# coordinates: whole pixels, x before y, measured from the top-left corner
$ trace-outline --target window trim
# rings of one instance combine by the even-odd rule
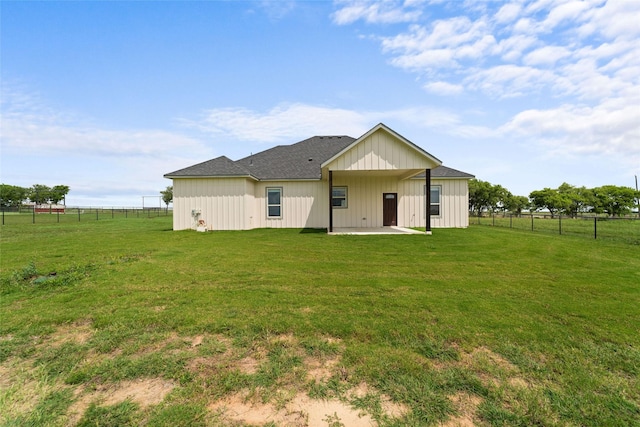
[[[348,187],[346,186],[333,186],[331,191],[335,191],[337,189],[344,189],[344,197],[340,196],[339,197],[335,197],[333,193],[332,194],[331,200],[332,208],[335,209],[347,209],[348,207]],[[336,206],[334,203],[334,199],[338,199],[340,200],[344,199],[344,206],[340,205],[341,206]]]
[[[283,187],[266,187],[265,193],[266,197],[265,201],[266,203],[266,219],[281,219],[283,215],[282,209]],[[269,192],[279,192],[279,203],[275,204],[269,204]],[[270,207],[274,207],[279,206],[279,215],[270,215]]]
[[[429,207],[430,211],[433,206],[438,206],[438,214],[430,214],[431,217],[442,217],[442,185],[432,185],[430,190],[438,189],[438,199],[435,203],[433,197],[430,197],[430,202],[431,202]],[[423,192],[424,190],[423,196],[426,197],[426,185],[423,185]],[[426,218],[426,210],[423,217]]]

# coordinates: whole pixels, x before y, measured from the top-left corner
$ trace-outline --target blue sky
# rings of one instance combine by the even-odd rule
[[[291,144],[314,135],[361,135],[380,121],[439,158],[445,165],[474,174],[479,179],[502,185],[518,196],[566,182],[577,186],[634,185],[634,175],[640,175],[640,3],[632,0],[540,0],[507,2],[412,0],[378,2],[350,0],[293,2],[295,1],[232,1],[38,2],[4,1],[0,4],[1,148],[0,178],[3,183],[28,187],[34,184],[71,186],[67,204],[86,206],[141,206],[143,196],[156,195],[172,182],[163,178],[163,174],[224,154],[234,160],[279,144]]]

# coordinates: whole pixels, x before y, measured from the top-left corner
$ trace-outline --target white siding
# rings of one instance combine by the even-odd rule
[[[431,228],[468,228],[468,179],[432,179],[431,186],[441,186],[441,200],[440,215],[431,217]],[[403,206],[402,211],[399,207],[398,212],[399,218],[402,212],[403,217],[399,219],[399,223],[409,227],[424,227],[426,223],[424,189],[426,180],[420,179],[402,180],[404,196],[400,198],[399,204]]]
[[[174,179],[174,230],[195,228],[195,223],[191,215],[192,209],[198,209],[208,228],[215,230],[239,230],[255,228],[327,228],[329,219],[328,181],[298,181],[256,182],[243,178],[226,178],[204,179]],[[333,186],[346,186],[348,190],[348,208],[333,210],[334,227],[383,227],[383,193],[398,193],[398,225],[406,227],[425,227],[425,202],[424,191],[425,181],[421,179],[400,180],[396,177],[369,176],[344,174],[333,178]],[[441,214],[431,218],[431,226],[435,228],[468,227],[468,181],[464,179],[432,179],[432,185],[441,185]],[[282,187],[282,216],[278,218],[267,218],[266,201],[266,187]]]
[[[273,182],[260,182],[255,184],[252,221],[253,228],[326,228],[328,224],[328,183],[324,181],[275,181]],[[266,199],[266,191],[268,187],[282,188],[282,214],[280,218],[267,218]]]
[[[436,166],[431,162],[425,156],[403,142],[398,140],[393,136],[382,130],[378,130],[363,140],[326,166],[330,170],[353,171],[376,170],[424,169]]]
[[[245,178],[219,178],[215,179],[199,178],[192,179],[173,179],[174,193],[174,230],[179,230],[195,228],[195,222],[191,214],[193,209],[201,211],[200,219],[204,220],[207,228],[215,230],[239,230],[249,228],[248,224],[247,199],[252,183]]]

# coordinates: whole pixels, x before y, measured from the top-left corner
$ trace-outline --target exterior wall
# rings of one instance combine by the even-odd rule
[[[324,181],[275,181],[271,182],[261,182],[255,183],[254,201],[252,205],[253,214],[252,223],[254,228],[326,228],[328,224],[328,182]],[[269,187],[282,188],[282,214],[280,218],[267,218],[266,189]]]
[[[174,179],[174,230],[193,229],[196,224],[191,214],[193,209],[198,209],[208,228],[214,230],[239,230],[255,228],[326,228],[328,224],[328,181],[298,181],[256,182],[243,178],[198,179]],[[425,214],[424,179],[400,180],[396,177],[344,176],[334,176],[333,186],[347,186],[348,208],[333,210],[334,227],[364,227],[368,228],[383,227],[383,193],[398,193],[398,225],[405,227],[425,227]],[[441,215],[431,217],[431,227],[436,228],[468,227],[468,179],[433,179],[431,184],[441,186]],[[282,188],[282,216],[278,218],[267,218],[266,203],[266,190],[269,186]]]
[[[404,227],[424,227],[426,223],[424,188],[426,183],[424,179],[399,180],[395,178],[373,177],[347,177],[334,178],[333,186],[347,186],[348,196],[348,207],[344,209],[333,209],[334,227],[355,227],[374,228],[383,226],[383,193],[398,193],[398,225]],[[432,179],[432,186],[441,186],[441,215],[431,217],[431,227],[436,228],[461,228],[468,227],[468,181],[464,179],[452,179],[442,180]]]
[[[468,179],[432,179],[431,186],[441,186],[440,216],[431,216],[431,228],[468,228]],[[403,217],[398,219],[399,223],[407,227],[424,227],[426,223],[425,202],[424,191],[425,179],[411,179],[402,181],[403,194],[399,201],[399,205],[403,205],[403,209],[398,208],[398,214],[400,218],[402,211]]]
[[[174,190],[174,211],[173,226],[174,230],[194,229],[196,224],[191,211],[195,209],[201,212],[200,219],[204,220],[207,228],[215,230],[240,230],[250,228],[248,218],[251,213],[245,208],[252,205],[246,202],[251,199],[251,188],[254,184],[246,178],[219,178],[215,179],[205,178],[180,179],[175,178],[173,182]]]
[[[436,166],[430,162],[421,154],[404,143],[398,140],[386,132],[379,130],[366,138],[326,166],[331,170],[357,171],[372,170],[424,169]]]

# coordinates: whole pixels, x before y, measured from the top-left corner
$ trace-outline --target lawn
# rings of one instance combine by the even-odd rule
[[[203,233],[171,231],[171,217],[129,217],[87,222],[6,225],[1,228],[0,375],[0,425],[98,425],[235,426],[239,425],[406,426],[437,425],[519,426],[640,426],[640,246],[625,242],[543,234],[505,228],[472,226],[468,229],[435,229],[432,235],[331,236],[312,230],[263,230]]]

